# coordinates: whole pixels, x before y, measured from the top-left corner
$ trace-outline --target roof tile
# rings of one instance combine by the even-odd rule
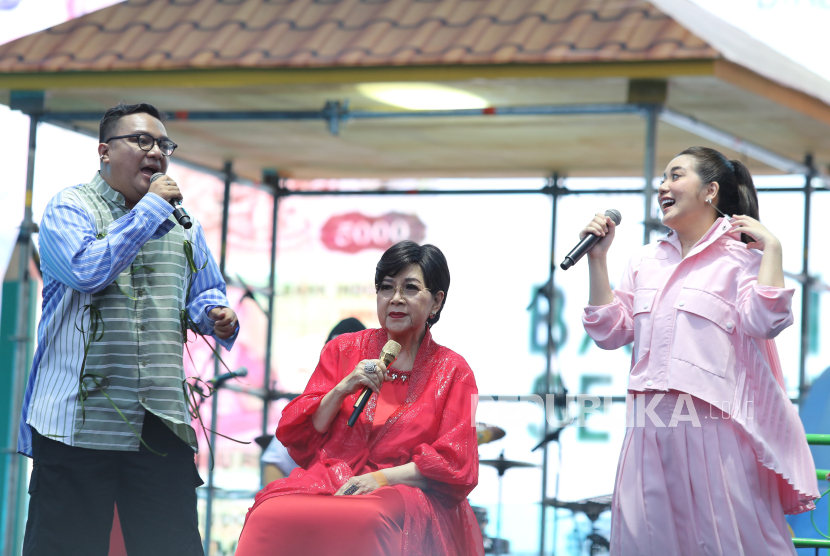
[[[644,0],[383,0],[239,0],[233,3],[221,0],[130,0],[0,46],[0,72],[154,69],[201,67],[272,67],[585,62],[595,60],[660,60],[719,57],[719,53]]]

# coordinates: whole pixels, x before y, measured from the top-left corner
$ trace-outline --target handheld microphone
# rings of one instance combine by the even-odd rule
[[[240,369],[219,375],[208,381],[212,386],[216,389],[220,388],[224,383],[233,378],[242,377],[247,376],[249,370],[245,367],[238,368]]]
[[[561,270],[566,270],[578,262],[602,237],[589,233],[580,241],[572,251],[568,254],[560,265]],[[621,221],[621,214],[616,209],[610,209],[605,211],[605,216],[611,218],[615,225],[619,225]]]
[[[173,215],[181,226],[186,229],[190,229],[192,226],[192,222],[189,215],[182,205],[181,199],[177,199],[171,202],[171,203],[175,209]],[[153,183],[157,179],[165,175],[165,174],[158,172],[151,175],[150,183]]]
[[[389,340],[383,348],[378,358],[382,361],[387,368],[397,359],[401,349],[401,345],[395,341]],[[362,412],[371,395],[372,391],[370,387],[365,387],[355,403],[353,412],[348,422],[348,427],[353,427],[358,417]]]

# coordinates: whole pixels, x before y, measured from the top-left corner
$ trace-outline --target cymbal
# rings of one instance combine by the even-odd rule
[[[503,428],[488,425],[484,423],[476,423],[477,435],[477,444],[480,445],[488,443],[503,438],[506,434]]]
[[[265,451],[274,437],[273,433],[270,435],[262,435],[255,438],[255,442]]]
[[[565,502],[554,499],[545,499],[544,504],[550,506],[569,509],[574,512],[582,512],[586,514],[591,521],[595,521],[601,513],[611,508],[612,495],[605,495],[577,501]]]
[[[519,467],[539,467],[535,464],[505,459],[503,452],[498,459],[483,460],[479,460],[480,465],[487,465],[496,468],[500,476],[503,475],[507,469]]]

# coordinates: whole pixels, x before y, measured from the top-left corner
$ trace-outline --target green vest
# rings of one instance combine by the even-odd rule
[[[192,426],[184,394],[183,343],[180,316],[186,305],[185,297],[190,273],[184,249],[187,232],[177,225],[162,238],[149,241],[142,246],[131,265],[103,290],[91,295],[91,305],[99,311],[100,321],[97,334],[90,340],[85,370],[86,399],[75,404],[74,446],[131,451],[138,450],[140,441],[125,419],[140,435],[146,410],[156,415],[178,436],[196,450],[198,446],[195,432]],[[102,237],[112,222],[128,213],[123,196],[112,188],[97,174],[93,181],[77,189],[79,197],[95,220],[98,237]]]

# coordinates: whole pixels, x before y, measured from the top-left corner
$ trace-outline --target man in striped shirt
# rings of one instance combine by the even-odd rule
[[[129,555],[203,555],[197,524],[195,488],[202,483],[194,462],[197,442],[186,397],[183,366],[184,327],[214,338],[230,350],[238,333],[237,315],[228,306],[224,280],[206,245],[204,234],[197,221],[189,231],[175,224],[171,202],[182,197],[175,181],[166,175],[169,157],[177,146],[168,138],[160,112],[148,104],[119,105],[106,112],[99,128],[100,169],[91,182],[63,190],[49,202],[40,225],[40,250],[44,283],[42,316],[38,329],[38,345],[24,401],[18,451],[33,458],[29,513],[23,549],[24,555],[106,555],[116,502]],[[155,173],[166,174],[150,183]]]

